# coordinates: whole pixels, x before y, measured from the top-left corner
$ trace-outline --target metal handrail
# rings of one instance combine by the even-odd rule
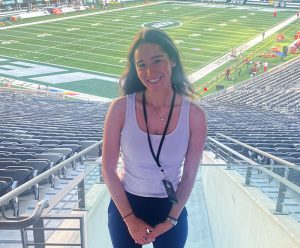
[[[5,194],[4,196],[0,197],[0,206],[4,205],[8,201],[19,195],[27,189],[33,187],[34,185],[47,178],[51,175],[65,166],[72,163],[74,161],[92,150],[101,145],[102,145],[103,141],[101,140],[83,150],[69,158],[43,173],[34,178],[18,187],[15,189]]]
[[[251,146],[237,140],[220,133],[216,133],[216,137],[220,136],[234,142],[235,143],[252,151],[268,158],[272,159],[272,160],[284,165],[289,168],[296,170],[300,172],[300,167],[299,167],[292,163],[275,156],[263,151]]]
[[[283,209],[285,197],[288,188],[300,195],[300,187],[290,181],[286,178],[279,175],[268,169],[269,168],[273,168],[275,166],[271,165],[261,165],[239,153],[233,150],[227,146],[214,139],[210,137],[208,137],[208,141],[211,142],[215,143],[218,147],[216,147],[217,150],[219,146],[220,147],[226,151],[248,163],[247,170],[245,178],[245,186],[249,186],[251,185],[251,181],[252,167],[260,167],[258,168],[261,172],[262,171],[272,178],[276,179],[280,184],[277,199],[275,210],[275,214],[281,214],[283,213]],[[288,163],[294,165],[292,166],[285,165],[284,164],[285,168],[290,168],[294,169],[297,168],[296,166],[291,163]],[[224,135],[222,135],[222,136],[231,140],[232,141],[237,141],[233,139]],[[252,147],[240,142],[238,142],[244,145],[244,147]],[[275,158],[277,158],[269,154],[265,153],[265,154],[270,156]],[[216,150],[216,155],[217,157],[218,153]],[[242,164],[243,168],[246,165]],[[233,165],[230,165],[226,167],[230,167]],[[288,162],[283,160],[282,160],[284,162]],[[256,149],[259,151],[261,150]],[[281,159],[278,160],[281,161]]]
[[[49,205],[48,201],[44,200],[40,200],[36,206],[36,207],[31,215],[23,219],[19,220],[20,219],[14,220],[10,220],[0,221],[0,230],[10,230],[23,229],[32,225],[37,221],[38,221],[41,216],[44,209],[49,207]]]
[[[216,144],[229,152],[234,155],[240,158],[241,159],[245,162],[249,164],[250,165],[245,165],[248,167],[256,167],[260,170],[264,172],[273,178],[274,178],[280,182],[287,186],[297,193],[300,194],[300,187],[294,184],[285,178],[275,173],[268,169],[266,169],[266,167],[271,168],[284,168],[288,166],[283,167],[285,166],[267,165],[261,165],[252,160],[237,152],[223,144],[213,138],[209,137],[208,136],[208,140],[212,141]],[[294,167],[292,167],[294,170],[295,164]]]
[[[69,246],[74,247],[85,247],[84,221],[85,216],[84,213],[71,214],[69,213],[66,213],[62,214],[43,214],[41,217],[39,225],[34,225],[31,227],[26,228],[25,231],[30,232],[32,231],[34,233],[36,232],[40,234],[46,232],[44,231],[65,232],[79,232],[80,239],[79,243],[55,242],[47,242],[43,239],[41,239],[30,241],[26,240],[23,247],[31,247],[29,246],[37,247],[41,247],[56,246],[65,247]],[[78,220],[79,222],[79,227],[45,227],[43,223],[46,221],[44,220]]]

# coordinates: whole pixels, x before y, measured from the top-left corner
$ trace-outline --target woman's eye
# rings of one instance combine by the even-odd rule
[[[154,60],[154,64],[157,64],[161,62],[161,59],[156,59],[158,60]]]
[[[145,64],[137,64],[137,68],[142,69],[145,67]]]

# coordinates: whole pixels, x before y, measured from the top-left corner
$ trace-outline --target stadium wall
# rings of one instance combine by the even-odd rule
[[[228,170],[219,167],[203,166],[202,169],[204,195],[206,200],[211,229],[212,239],[214,240],[215,248],[251,248],[255,247],[266,248],[280,248],[284,247],[295,248],[300,248],[300,231],[299,224],[290,215],[276,215],[272,213],[272,209],[275,209],[275,203],[268,198],[256,188],[252,187],[244,187],[244,181],[245,179],[234,170]]]
[[[87,198],[87,213],[86,226],[85,230],[87,239],[86,240],[86,247],[91,248],[97,248],[102,247],[108,248],[112,247],[112,246],[107,226],[107,208],[110,200],[110,196],[105,184],[94,184],[92,188],[88,191]]]

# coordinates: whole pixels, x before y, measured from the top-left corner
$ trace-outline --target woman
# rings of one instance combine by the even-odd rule
[[[102,161],[103,165],[103,175],[112,199],[108,209],[108,224],[111,237],[114,248],[134,248],[153,242],[154,248],[183,248],[186,242],[188,229],[185,205],[192,190],[203,150],[206,136],[206,125],[205,114],[201,108],[188,101],[187,97],[192,96],[193,91],[189,82],[184,73],[177,48],[165,32],[158,29],[143,29],[135,36],[128,55],[128,63],[124,73],[120,80],[124,96],[115,100],[111,105],[106,118],[104,130],[103,153]],[[117,169],[120,153],[122,160],[122,167]]]

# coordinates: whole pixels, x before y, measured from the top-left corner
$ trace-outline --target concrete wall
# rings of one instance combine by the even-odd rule
[[[281,248],[285,247],[292,248],[300,248],[300,224],[295,221],[291,216],[285,215],[275,215],[271,212],[275,207],[275,203],[268,198],[255,187],[244,187],[244,178],[240,176],[237,172],[230,170],[225,170],[225,167],[207,167],[203,166],[202,170],[203,182],[203,188],[210,222],[212,237],[214,241],[215,248]]]
[[[111,248],[112,246],[108,230],[107,223],[107,210],[110,199],[109,192],[104,184],[95,184],[88,192],[86,199],[87,199],[87,203],[86,228],[85,227],[86,233],[86,242],[88,248]]]

